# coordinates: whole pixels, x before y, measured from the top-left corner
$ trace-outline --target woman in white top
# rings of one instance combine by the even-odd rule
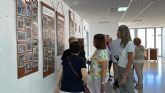
[[[125,25],[120,25],[118,29],[119,37],[121,40],[120,47],[121,45],[120,51],[119,49],[119,54],[118,69],[118,77],[119,87],[120,93],[135,93],[134,90],[134,80],[133,65],[132,67],[133,62],[134,46],[134,45],[131,39],[129,28]]]

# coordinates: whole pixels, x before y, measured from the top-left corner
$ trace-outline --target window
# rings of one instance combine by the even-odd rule
[[[145,48],[145,41],[146,43],[145,36],[145,29],[138,29],[137,32],[137,37],[141,39],[141,46],[142,44]]]
[[[156,28],[156,48],[158,48],[158,52],[160,57],[161,55],[161,46],[162,48],[161,41],[162,35],[161,30],[163,29],[159,28]]]
[[[148,28],[146,29],[147,33],[147,43],[146,41],[147,45],[147,48],[155,48],[154,45],[155,41],[153,40],[155,40],[154,33],[154,28]]]
[[[135,29],[130,29],[130,32],[132,40],[134,39],[135,35]]]

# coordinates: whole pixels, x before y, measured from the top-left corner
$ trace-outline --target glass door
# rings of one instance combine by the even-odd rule
[[[130,29],[130,32],[132,40],[134,39],[135,35],[135,29]]]
[[[159,57],[160,55],[161,57],[161,53],[162,43],[161,44],[162,39],[161,41],[162,35],[162,30],[161,32],[162,29],[160,28],[156,28],[156,48],[158,48]]]
[[[156,48],[154,47],[155,41],[154,32],[154,28],[149,28],[145,29],[147,30],[147,48]]]
[[[145,29],[137,29],[137,37],[141,39],[141,46],[142,44],[145,48],[146,47],[145,44],[146,43],[145,40],[146,42],[145,37]]]

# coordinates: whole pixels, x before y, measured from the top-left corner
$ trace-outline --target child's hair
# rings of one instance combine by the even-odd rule
[[[141,45],[141,39],[137,37],[136,38],[135,37],[133,41],[135,45]]]

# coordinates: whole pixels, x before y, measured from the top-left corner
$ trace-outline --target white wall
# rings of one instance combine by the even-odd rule
[[[115,22],[111,23],[113,22],[109,23],[101,23],[103,24],[97,23],[89,23],[90,27],[90,32],[89,30],[90,34],[90,42],[89,40],[90,44],[89,43],[90,46],[90,55],[89,53],[90,57],[93,53],[95,49],[93,46],[93,39],[94,35],[99,33],[109,35],[114,39],[116,39],[117,30],[118,26],[118,22],[117,21]]]
[[[53,93],[53,91],[55,87],[55,80],[56,74],[54,73],[50,75],[45,78],[43,78],[43,68],[42,51],[42,47],[41,26],[41,22],[40,17],[41,19],[40,8],[40,3],[39,6],[39,52],[39,71],[19,79],[17,77],[17,58],[16,53],[17,53],[16,34],[16,10],[15,6],[16,0],[1,0],[0,5],[0,93]],[[69,7],[65,4],[63,2],[63,6],[65,18],[65,49],[68,48],[69,28],[69,20],[68,13]],[[60,57],[61,59],[61,56],[57,56],[59,57],[56,57],[56,73],[58,72],[59,66],[61,62]],[[53,7],[51,0],[43,0],[44,2]],[[60,4],[58,10],[58,11],[62,13],[62,9]],[[57,5],[57,0],[54,0],[54,4],[56,8]],[[81,16],[80,18],[77,14],[76,20],[81,20]],[[77,37],[81,37],[81,34],[77,34]],[[83,24],[79,21],[78,22],[79,24]],[[40,0],[39,0],[39,4],[40,2]]]
[[[162,57],[165,57],[165,27],[163,27],[162,36],[163,39],[162,42],[163,40],[162,45]]]

